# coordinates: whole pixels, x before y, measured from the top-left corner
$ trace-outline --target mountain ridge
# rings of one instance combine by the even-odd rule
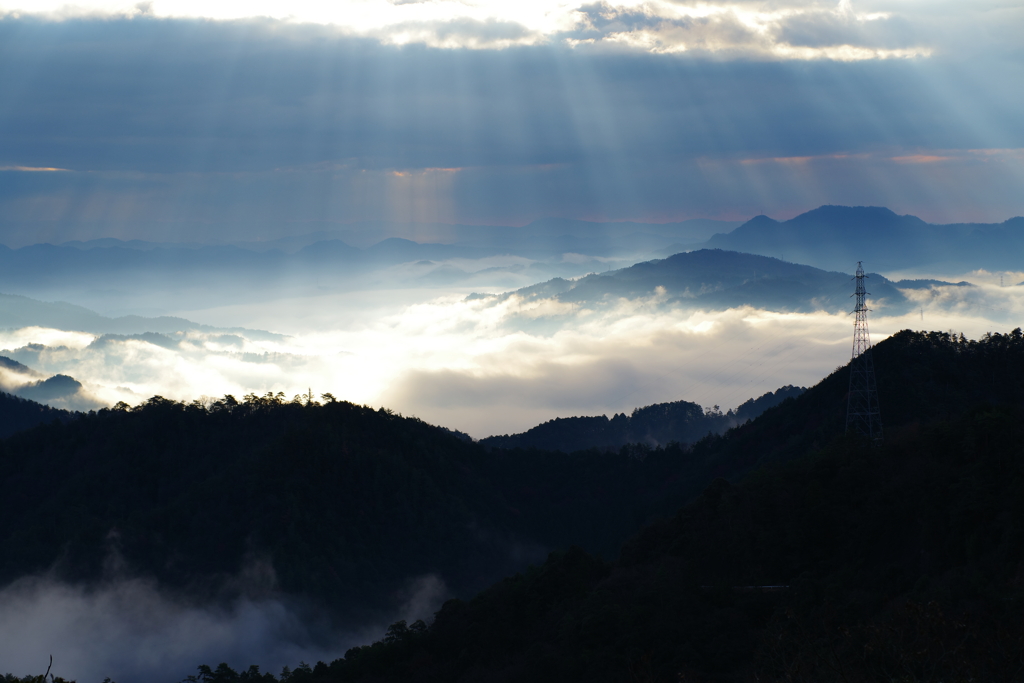
[[[535,448],[543,450],[570,452],[591,449],[617,450],[630,444],[642,444],[653,448],[674,442],[691,444],[711,433],[718,434],[754,418],[788,398],[798,396],[806,390],[801,387],[786,386],[756,398],[749,399],[736,408],[723,413],[712,408],[705,410],[695,403],[684,401],[656,404],[635,408],[630,415],[617,414],[610,418],[605,415],[600,416],[553,418],[522,433],[490,436],[480,440],[481,444],[493,448]]]
[[[782,260],[776,257],[715,249],[701,249],[676,254],[664,259],[641,262],[625,268],[587,275],[575,280],[557,278],[498,295],[472,294],[471,299],[493,298],[498,303],[516,295],[525,302],[553,299],[565,303],[603,306],[622,298],[633,299],[646,298],[654,305],[676,304],[691,308],[719,309],[744,305],[779,311],[809,312],[819,310],[844,311],[849,308],[850,274]],[[869,275],[872,292],[872,305],[899,313],[916,307],[899,289],[926,289],[936,286],[971,286],[968,282],[951,283],[934,280],[902,280],[894,282],[872,271]]]
[[[880,448],[842,430],[849,366],[841,367],[803,394],[724,434],[704,439],[684,455],[704,483],[678,511],[648,523],[622,546],[618,559],[610,563],[575,547],[551,553],[546,561],[497,582],[469,600],[451,599],[436,613],[432,624],[395,622],[377,643],[350,649],[343,658],[297,669],[286,677],[289,683],[435,683],[596,681],[646,681],[852,683],[894,679],[885,672],[904,672],[903,680],[1020,680],[1019,643],[1024,636],[1024,599],[1019,578],[1024,552],[1019,482],[1024,481],[1024,333],[1019,329],[973,341],[947,333],[902,331],[873,348],[887,438]],[[537,468],[549,454],[516,451],[514,458],[527,458],[534,472],[520,484],[537,487]],[[218,670],[225,683],[247,680],[224,663]],[[534,492],[536,500],[547,500],[553,489]],[[546,524],[561,523],[560,515],[544,515]],[[673,448],[649,451],[655,461]],[[580,465],[574,478],[590,473]]]
[[[966,223],[930,224],[913,215],[899,215],[885,207],[856,207],[825,205],[783,221],[777,221],[766,216],[757,216],[730,232],[713,235],[703,246],[774,256],[785,254],[794,260],[824,268],[848,267],[851,262],[862,261],[882,270],[896,270],[911,267],[939,266],[953,267],[963,272],[984,268],[1014,268],[1020,265],[1012,255],[1024,247],[1024,217],[1012,217],[1000,223]]]

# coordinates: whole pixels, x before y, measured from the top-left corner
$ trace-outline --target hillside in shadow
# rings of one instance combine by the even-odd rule
[[[680,401],[652,405],[634,409],[630,415],[598,416],[555,418],[522,433],[483,438],[479,442],[491,448],[531,448],[568,452],[591,449],[618,449],[628,444],[643,444],[650,447],[665,446],[673,442],[692,444],[710,433],[718,434],[754,418],[788,398],[799,396],[805,389],[786,385],[774,392],[769,392],[755,399],[749,399],[735,409],[724,412],[711,408],[706,409],[692,402]]]
[[[1024,408],[1019,397],[1024,375],[1024,338],[1017,331],[973,342],[939,333],[902,333],[876,347],[883,407],[887,406],[887,437],[881,449],[842,433],[844,368],[799,397],[770,410],[751,423],[698,444],[691,456],[731,476],[715,478],[702,494],[667,519],[654,522],[628,541],[615,562],[604,562],[575,547],[549,556],[546,562],[497,583],[470,600],[448,601],[431,624],[394,623],[380,642],[350,650],[343,659],[300,668],[285,678],[295,682],[376,681],[791,681],[808,682],[1021,680],[1020,644],[1024,638],[1024,595],[1020,577],[1024,559],[1024,512],[1018,492],[1024,477]],[[223,680],[242,680],[224,665]]]

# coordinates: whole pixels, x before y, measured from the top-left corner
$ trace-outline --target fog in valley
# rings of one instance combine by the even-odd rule
[[[257,665],[265,672],[280,673],[284,667],[294,668],[301,662],[330,661],[344,655],[348,648],[378,640],[391,622],[430,619],[447,595],[443,581],[434,575],[410,578],[405,604],[394,614],[382,615],[378,623],[351,624],[349,628],[328,625],[325,615],[306,602],[274,592],[271,567],[246,567],[228,583],[235,596],[212,604],[166,588],[141,577],[115,576],[97,585],[68,584],[45,576],[24,577],[0,590],[0,662],[8,671],[33,672],[45,667],[53,654],[53,674],[71,680],[178,681],[195,672],[198,663],[230,662],[236,669]],[[260,586],[249,585],[255,572]]]
[[[111,334],[38,326],[0,330],[0,354],[26,367],[0,369],[3,385],[12,389],[61,373],[83,384],[78,391],[46,399],[53,406],[87,410],[122,401],[132,405],[156,395],[183,401],[282,392],[287,396],[330,393],[339,399],[391,409],[479,437],[521,431],[552,417],[617,413],[653,403],[681,400],[727,409],[785,384],[808,386],[849,359],[852,318],[846,311],[778,312],[745,305],[707,311],[655,291],[642,298],[605,297],[580,304],[512,292],[510,296],[481,296],[476,288],[360,290],[275,299],[269,291],[260,302],[163,311],[209,327],[147,334]],[[883,300],[874,306],[870,327],[876,340],[905,328],[955,330],[973,338],[1012,325],[1024,308],[1024,288],[998,284],[1024,280],[1023,274],[982,272],[928,275],[973,286],[938,285],[904,290],[907,300],[893,313]],[[836,308],[850,296],[841,288],[835,293]]]

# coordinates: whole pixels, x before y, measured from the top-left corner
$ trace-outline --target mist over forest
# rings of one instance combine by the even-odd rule
[[[1024,680],[1024,506],[1024,419],[1024,166],[1023,7],[994,0],[947,4],[886,0],[735,0],[572,3],[478,0],[227,3],[0,0],[0,683],[398,683],[553,682],[842,683]]]
[[[717,476],[739,482],[748,472],[820,447],[841,433],[842,381],[830,376],[833,398],[813,400],[827,418],[787,417],[808,386],[849,357],[851,275],[771,257],[695,246],[687,251],[574,277],[558,275],[523,287],[453,294],[405,283],[407,300],[381,319],[379,309],[322,313],[310,324],[295,312],[318,298],[286,297],[275,326],[235,326],[243,319],[195,322],[184,316],[104,315],[82,306],[5,294],[0,302],[10,327],[0,335],[4,478],[2,627],[8,660],[27,673],[54,650],[69,679],[181,680],[203,663],[227,662],[224,681],[254,665],[275,674],[304,662],[331,664],[289,675],[319,680],[363,680],[363,675],[405,677],[396,643],[415,637],[433,648],[433,618],[502,578],[558,561],[548,553],[574,547],[603,563],[615,562],[634,534],[697,497]],[[984,269],[942,277],[909,269],[890,276],[869,272],[873,330],[879,340],[901,325],[934,321],[977,337],[1020,314],[1022,289]],[[986,379],[959,363],[964,383],[928,390],[919,372],[901,383],[918,398],[883,395],[887,427],[949,415],[957,391],[1012,405],[1011,384]],[[353,367],[372,377],[374,356],[391,371],[377,394],[354,391]],[[749,428],[758,433],[791,430],[800,437],[779,450],[779,434],[745,447]],[[882,355],[878,367],[889,393],[899,366]],[[377,641],[382,653],[360,664],[361,648]],[[928,373],[943,373],[941,355],[927,360]],[[345,331],[340,321],[347,315],[364,327]],[[345,285],[321,298],[343,301]],[[418,624],[408,637],[394,625]],[[930,408],[913,408],[927,394]]]

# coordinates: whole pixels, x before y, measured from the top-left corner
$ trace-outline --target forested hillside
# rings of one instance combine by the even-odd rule
[[[332,400],[287,402],[279,395],[185,405],[156,397],[135,409],[119,407],[18,433],[0,443],[0,581],[48,569],[63,579],[93,581],[110,572],[112,554],[130,571],[215,599],[235,584],[225,580],[253,560],[273,567],[277,583],[263,588],[313,598],[335,614],[366,616],[394,606],[396,590],[416,576],[435,572],[460,596],[469,596],[504,573],[512,574],[546,549],[580,548],[563,552],[466,602],[449,603],[431,628],[396,625],[385,642],[318,669],[325,680],[522,680],[567,679],[621,680],[624,674],[671,681],[680,670],[696,680],[735,680],[756,671],[762,679],[793,669],[820,672],[822,652],[795,634],[842,626],[853,640],[825,644],[853,668],[861,642],[871,645],[872,629],[910,628],[906,639],[947,637],[928,603],[939,600],[943,610],[963,610],[960,597],[985,601],[974,642],[1009,643],[1019,609],[1003,600],[1019,579],[1021,458],[1020,405],[1024,387],[1024,338],[1016,331],[975,341],[940,333],[902,332],[876,346],[874,353],[887,442],[879,453],[841,437],[848,375],[842,367],[813,388],[721,436],[709,436],[689,448],[632,446],[567,454],[533,449],[490,449],[412,418]],[[784,594],[735,591],[734,586],[789,584]],[[908,598],[924,612],[899,611]],[[913,652],[900,650],[891,656],[909,662]]]
[[[539,451],[488,451],[454,432],[380,410],[337,401],[288,401],[269,395],[187,404],[156,397],[133,409],[123,406],[21,432],[0,443],[0,582],[49,570],[70,581],[98,581],[113,566],[210,597],[224,595],[224,590],[275,590],[312,599],[348,621],[396,607],[402,589],[417,576],[437,574],[456,595],[470,595],[503,575],[542,558],[547,551],[575,543],[612,558],[623,541],[653,516],[669,513],[694,492],[685,448],[653,449],[643,446],[568,454]],[[276,584],[241,587],[231,580],[252,563],[273,567]],[[17,409],[32,405],[12,398],[7,402]]]
[[[746,426],[700,442],[689,456],[701,472],[720,470],[734,479],[718,478],[699,497],[670,518],[652,524],[626,543],[617,562],[607,563],[577,548],[552,554],[544,564],[504,580],[468,601],[448,601],[431,625],[395,623],[379,643],[350,650],[344,659],[292,671],[286,679],[295,683],[357,681],[794,681],[807,682],[1024,680],[1020,659],[1024,637],[1024,505],[1019,493],[1024,483],[1024,340],[1019,330],[973,342],[943,334],[902,333],[875,347],[888,433],[881,449],[841,433],[845,372],[841,369],[797,399],[773,409]],[[242,680],[224,665],[214,681]]]
[[[749,399],[735,409],[724,412],[714,409],[705,410],[697,404],[685,401],[657,404],[635,409],[630,415],[618,414],[609,419],[605,416],[558,418],[546,422],[523,433],[488,437],[480,441],[483,445],[499,448],[533,448],[569,452],[588,449],[618,449],[627,444],[645,444],[652,447],[669,445],[672,441],[690,445],[710,433],[718,434],[754,418],[787,398],[799,396],[805,390],[800,387],[786,386],[755,399]]]
[[[129,570],[177,586],[220,592],[226,577],[237,575],[247,561],[271,562],[281,591],[311,597],[351,616],[387,606],[387,597],[412,577],[436,571],[461,589],[478,585],[513,564],[507,558],[516,541],[512,512],[478,471],[479,447],[439,428],[385,411],[330,401],[322,405],[283,402],[281,396],[249,397],[242,403],[228,397],[209,406],[183,404],[156,397],[134,410],[124,406],[12,436],[0,445],[0,581],[53,567],[59,576],[72,580],[98,580],[111,553],[118,553]]]
[[[66,422],[74,418],[76,414],[69,411],[54,408],[23,398],[18,397],[4,392],[0,392],[0,438],[5,438],[15,433],[41,424],[50,423],[54,421]]]
[[[987,406],[953,420],[895,430],[880,451],[854,439],[838,438],[812,455],[764,470],[737,486],[720,479],[673,518],[651,526],[627,544],[618,562],[608,565],[577,549],[551,555],[545,564],[502,581],[471,600],[447,602],[430,627],[394,624],[379,644],[350,650],[344,659],[292,674],[291,682],[408,681],[795,681],[806,683],[889,681],[1020,681],[1024,618],[1024,507],[1019,492],[1024,481],[1024,410],[1019,406]]]

